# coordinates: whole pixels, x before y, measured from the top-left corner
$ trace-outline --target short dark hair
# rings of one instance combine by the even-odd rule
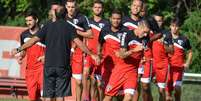
[[[111,17],[113,13],[114,14],[118,14],[121,15],[122,18],[122,14],[121,10],[117,9],[114,9],[111,13]]]
[[[55,14],[57,19],[64,19],[66,14],[65,9],[65,8],[66,7],[62,6],[57,10],[56,10]]]
[[[76,2],[76,0],[65,0],[65,4],[67,2]]]
[[[31,11],[27,11],[27,14],[26,12],[25,17],[32,16],[34,20],[37,20],[38,18],[37,14],[35,12]]]
[[[63,6],[64,5],[68,4],[67,3],[67,2],[74,3],[75,3],[76,7],[77,5],[77,4],[76,0],[64,0]]]
[[[51,1],[51,5],[61,5],[61,2],[57,1],[53,1],[52,3]]]
[[[156,20],[151,16],[147,18],[146,19],[149,25],[149,27],[152,31],[157,33],[160,32],[160,29],[158,25]]]
[[[181,25],[180,20],[178,17],[174,17],[171,21],[170,24],[177,24],[175,25],[180,26]]]
[[[163,14],[159,11],[157,12],[154,14],[152,15],[157,16],[163,17]]]
[[[93,5],[97,3],[98,4],[102,4],[100,5],[104,6],[104,3],[100,0],[95,0],[93,3]]]

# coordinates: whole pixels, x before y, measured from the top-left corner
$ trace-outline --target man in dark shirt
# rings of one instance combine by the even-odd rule
[[[55,10],[59,8],[59,6],[60,6],[62,5],[58,2],[52,2],[50,8],[50,9],[48,13],[48,17],[52,22],[56,21]]]
[[[93,60],[94,58],[97,63],[99,59],[98,56],[89,51],[86,47],[76,35],[76,31],[70,24],[65,21],[64,16],[64,7],[59,7],[59,9],[57,9],[55,13],[57,18],[55,22],[51,22],[46,24],[36,35],[23,45],[17,49],[13,49],[12,52],[13,55],[31,46],[35,43],[41,40],[44,40],[46,45],[45,61],[44,76],[44,95],[43,95],[47,101],[52,101],[55,97],[57,101],[64,101],[64,98],[67,94],[67,89],[69,82],[71,78],[71,74],[69,70],[70,61],[70,57],[71,41],[74,41],[78,47],[80,47],[83,51],[92,56]]]
[[[93,34],[89,25],[89,22],[87,17],[81,14],[77,8],[77,4],[76,0],[66,0],[65,5],[67,13],[66,14],[66,21],[73,25],[76,29],[76,31],[78,35],[79,38],[84,41],[85,38],[93,38]],[[73,43],[72,44],[72,58],[71,62],[72,70],[72,77],[75,79],[76,83],[76,99],[77,101],[81,101],[82,91],[82,75],[84,63],[84,58],[82,50]]]

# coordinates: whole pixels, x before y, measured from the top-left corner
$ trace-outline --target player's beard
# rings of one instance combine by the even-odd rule
[[[34,30],[37,26],[37,24],[34,24],[30,29],[30,30]]]
[[[102,13],[97,13],[99,14],[94,13],[95,16],[97,16],[101,17]]]
[[[131,12],[132,15],[136,16],[140,16],[140,12],[139,12],[135,14],[134,14]]]
[[[138,14],[131,14],[135,16],[140,16],[140,13],[136,13]]]

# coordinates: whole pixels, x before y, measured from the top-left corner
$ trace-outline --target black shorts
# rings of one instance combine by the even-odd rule
[[[43,92],[44,90],[43,97],[49,98],[62,97],[73,95],[71,93],[71,72],[69,71],[69,67],[45,67],[44,70],[44,85]]]

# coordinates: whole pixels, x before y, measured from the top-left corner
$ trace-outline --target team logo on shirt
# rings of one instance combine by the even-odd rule
[[[106,25],[103,23],[99,23],[99,27],[102,28]]]
[[[122,36],[122,38],[121,45],[124,46],[125,42],[125,38],[127,33],[125,31]]]
[[[166,36],[166,34],[163,34],[163,38],[167,37]]]
[[[118,40],[119,39],[120,39],[122,35],[122,33],[117,33]]]
[[[76,24],[78,24],[79,20],[77,19],[73,19],[73,23]]]
[[[182,40],[178,40],[178,44],[181,45],[183,44],[183,41]]]

